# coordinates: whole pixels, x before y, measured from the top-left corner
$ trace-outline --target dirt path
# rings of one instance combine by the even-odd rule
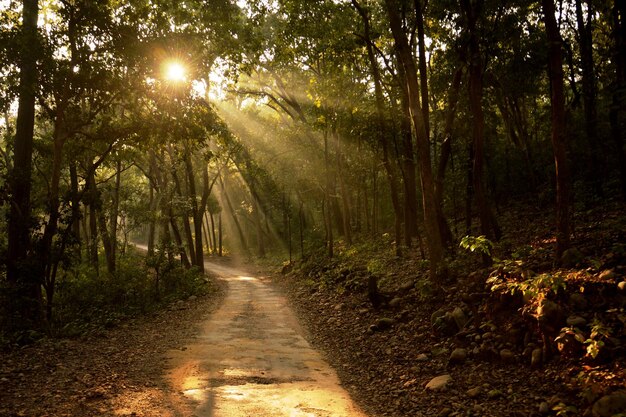
[[[285,299],[272,289],[263,278],[251,276],[242,271],[218,265],[207,263],[206,267],[228,283],[227,294],[220,308],[203,324],[195,342],[184,349],[170,352],[169,371],[168,375],[175,390],[183,392],[198,417],[262,416],[317,417],[365,417],[341,386],[335,373],[316,350],[312,348],[302,336],[303,332]]]

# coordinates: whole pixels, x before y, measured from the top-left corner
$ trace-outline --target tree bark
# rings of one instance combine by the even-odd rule
[[[19,53],[20,79],[18,112],[14,147],[13,166],[10,176],[11,205],[9,215],[7,265],[7,280],[16,291],[15,304],[11,309],[26,320],[25,326],[38,325],[42,320],[41,285],[41,276],[32,272],[28,257],[31,246],[30,233],[32,228],[30,203],[33,143],[36,93],[38,80],[37,63],[37,53],[33,52],[33,47],[37,50],[38,41],[37,36],[38,0],[24,0],[22,11],[21,45]]]
[[[382,154],[382,162],[389,182],[392,204],[394,211],[394,229],[396,256],[401,256],[401,251],[402,234],[401,230],[403,213],[399,198],[398,185],[398,179],[389,157],[389,146],[387,136],[384,112],[384,100],[380,70],[373,50],[371,38],[371,30],[367,11],[361,7],[357,0],[352,0],[353,5],[361,15],[364,26],[364,31],[366,43],[366,48],[372,74],[374,81],[379,138]]]
[[[420,91],[417,78],[416,65],[405,32],[402,27],[396,0],[385,0],[386,9],[401,65],[403,66],[409,93],[409,102],[413,124],[416,134],[416,139],[422,194],[427,245],[429,250],[430,266],[430,276],[433,281],[438,283],[438,272],[442,266],[443,256],[443,246],[437,218],[437,211],[431,162],[430,145],[421,107],[418,99]]]
[[[596,98],[597,92],[595,71],[593,57],[593,11],[591,1],[587,0],[587,16],[586,20],[583,15],[582,4],[582,0],[576,0],[575,5],[579,39],[579,44],[582,73],[583,104],[584,110],[586,136],[589,144],[588,163],[588,177],[591,178],[593,189],[598,196],[603,196],[603,192],[602,188],[604,177],[604,168],[599,162],[599,152],[597,132],[597,111]]]
[[[619,169],[620,177],[622,198],[626,201],[626,154],[624,148],[626,125],[624,118],[626,111],[626,11],[626,3],[622,0],[614,0],[612,11],[613,19],[614,54],[615,68],[615,77],[612,89],[613,92],[609,115],[611,134],[616,157]]]
[[[570,220],[569,216],[570,178],[567,157],[565,133],[565,105],[562,57],[562,41],[555,15],[555,6],[553,0],[542,0],[543,15],[548,45],[549,58],[548,67],[551,92],[551,117],[552,129],[551,138],[554,156],[557,188],[556,193],[556,215],[557,230],[556,257],[559,262],[563,253],[570,246]]]
[[[481,234],[492,240],[498,240],[501,236],[501,232],[488,202],[485,192],[483,175],[484,149],[484,115],[482,102],[483,92],[483,60],[481,54],[476,24],[483,5],[482,0],[471,4],[469,0],[461,0],[461,6],[466,18],[469,37],[469,102],[472,115],[473,161],[473,192],[479,214]]]

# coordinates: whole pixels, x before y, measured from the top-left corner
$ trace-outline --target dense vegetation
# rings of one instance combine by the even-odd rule
[[[158,300],[164,293],[193,292],[197,275],[179,270],[203,271],[205,254],[235,253],[263,257],[270,253],[296,259],[324,249],[325,256],[333,259],[337,243],[344,247],[368,240],[391,242],[396,256],[423,258],[433,284],[446,277],[461,240],[467,248],[483,249],[485,263],[494,262],[485,247],[502,238],[501,215],[519,202],[556,213],[551,231],[555,243],[553,261],[559,265],[571,246],[571,214],[626,196],[625,120],[626,116],[626,4],[622,1],[488,1],[313,1],[285,0],[256,2],[204,1],[2,1],[0,15],[2,178],[2,328],[12,331],[56,329],[84,313],[79,305],[145,305],[137,299]],[[132,240],[148,244],[145,264],[129,246]]]

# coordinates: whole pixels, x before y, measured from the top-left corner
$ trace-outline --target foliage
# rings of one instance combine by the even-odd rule
[[[460,247],[471,252],[475,252],[491,257],[493,247],[493,243],[483,235],[477,236],[465,235],[461,240],[459,244]]]

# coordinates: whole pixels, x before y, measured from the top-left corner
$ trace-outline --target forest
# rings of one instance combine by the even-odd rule
[[[175,308],[194,311],[195,302],[227,303],[239,283],[223,283],[213,264],[258,269],[284,292],[312,336],[312,345],[327,354],[342,383],[368,415],[577,415],[606,416],[626,414],[626,89],[626,2],[619,0],[181,0],[0,0],[0,355],[7,355],[0,367],[0,386],[13,384],[13,373],[30,369],[45,346],[98,340],[131,324],[172,311],[170,320],[196,320]],[[14,393],[0,415],[45,415],[33,401]],[[508,366],[519,380],[480,384],[465,374],[495,375]],[[431,373],[451,375],[458,388],[423,388]],[[89,409],[53,411],[49,415],[114,415]],[[118,394],[87,396],[103,402]],[[129,415],[170,415],[155,411]]]

